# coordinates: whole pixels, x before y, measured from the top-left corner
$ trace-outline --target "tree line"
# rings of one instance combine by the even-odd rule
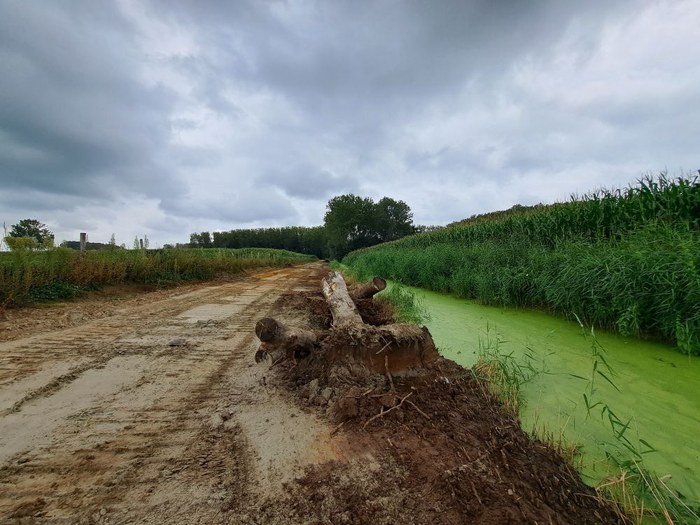
[[[191,233],[190,238],[190,246],[205,248],[269,248],[282,249],[294,252],[315,255],[320,258],[326,257],[325,246],[326,242],[324,228],[320,226],[316,227],[294,227],[259,228],[253,229],[242,229],[220,232],[211,232]]]
[[[272,248],[312,255],[322,258],[340,259],[351,251],[404,237],[412,234],[430,230],[436,227],[413,226],[413,212],[405,202],[384,197],[377,202],[351,194],[335,196],[327,203],[323,225],[312,227],[298,226],[231,230],[219,232],[196,232],[191,234],[189,244],[175,247],[220,248]],[[44,224],[34,219],[24,219],[13,226],[3,239],[13,251],[45,250],[54,247],[54,235]],[[126,249],[125,244],[117,245],[113,235],[108,243],[87,242],[87,250],[107,250]],[[149,240],[145,235],[143,239],[134,238],[134,249],[149,249]],[[77,241],[64,241],[60,247],[79,249],[81,244]],[[175,248],[171,244],[163,248]]]
[[[376,202],[369,198],[365,198],[350,194],[333,197],[327,204],[323,225],[314,227],[282,227],[272,228],[238,229],[222,232],[198,232],[190,234],[190,246],[228,248],[258,247],[275,248],[315,255],[320,258],[339,259],[353,250],[393,240],[419,232],[426,228],[413,226],[413,217],[410,207],[404,202],[385,197]]]

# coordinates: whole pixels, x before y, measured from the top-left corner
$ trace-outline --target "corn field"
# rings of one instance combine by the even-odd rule
[[[184,281],[211,279],[218,276],[237,274],[247,269],[276,266],[282,266],[314,259],[314,257],[281,250],[253,248],[247,249],[180,249],[89,251],[83,253],[65,248],[57,248],[45,252],[21,253],[0,253],[0,306],[4,307],[44,300],[71,298],[87,290],[110,284],[131,283],[151,284],[159,286]]]
[[[543,308],[571,317],[576,316],[593,325],[614,330],[626,336],[651,337],[675,343],[683,352],[700,355],[700,183],[697,178],[670,179],[663,175],[641,179],[637,185],[621,190],[604,190],[574,198],[570,202],[517,208],[507,212],[476,217],[434,232],[418,235],[351,253],[342,261],[363,276],[377,274],[406,284],[454,294],[493,305]]]

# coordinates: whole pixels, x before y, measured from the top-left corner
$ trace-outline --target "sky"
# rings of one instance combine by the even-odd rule
[[[550,203],[602,187],[624,187],[644,175],[666,171],[673,176],[695,173],[700,166],[700,1],[587,0],[344,1],[82,0],[0,0],[0,218],[8,227],[24,218],[38,219],[55,232],[57,241],[78,239],[83,230],[91,241],[132,244],[134,237],[148,236],[151,246],[188,241],[190,233],[254,227],[322,224],[327,200],[336,195],[350,193],[376,199],[386,196],[405,201],[413,211],[415,224],[439,225],[518,204]]]

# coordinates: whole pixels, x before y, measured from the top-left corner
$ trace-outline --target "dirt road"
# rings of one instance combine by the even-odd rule
[[[331,441],[329,426],[316,415],[301,410],[282,394],[266,385],[267,367],[254,365],[254,323],[270,314],[280,294],[317,287],[324,268],[320,262],[303,266],[260,273],[235,282],[195,288],[114,309],[102,318],[73,323],[71,328],[44,331],[35,325],[33,335],[0,343],[0,523],[243,523],[256,521],[249,513],[307,465],[336,458],[339,453],[339,438]]]

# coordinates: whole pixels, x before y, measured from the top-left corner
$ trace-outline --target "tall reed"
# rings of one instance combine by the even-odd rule
[[[700,355],[700,183],[697,178],[670,179],[662,176],[642,179],[638,185],[622,190],[602,190],[567,202],[547,206],[519,207],[507,212],[476,217],[437,231],[413,236],[350,253],[343,261],[356,272],[366,275],[380,275],[406,284],[477,299],[486,304],[543,308],[571,317],[578,315],[584,322],[632,336],[651,336],[675,343],[681,351]]]

